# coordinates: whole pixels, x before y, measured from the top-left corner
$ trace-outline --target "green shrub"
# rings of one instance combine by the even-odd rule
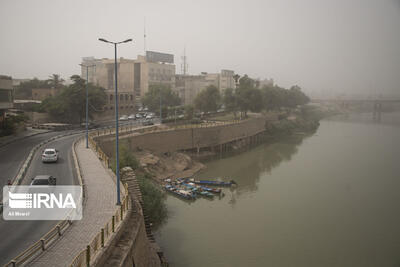
[[[158,186],[153,183],[149,178],[149,174],[145,173],[147,174],[142,175],[138,175],[137,178],[142,195],[143,201],[143,209],[145,210],[146,214],[149,218],[150,222],[156,227],[166,220],[167,216],[167,209],[164,200],[164,193],[160,190]]]

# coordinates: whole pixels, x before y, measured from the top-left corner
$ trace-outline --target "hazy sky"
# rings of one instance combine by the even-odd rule
[[[181,59],[185,44],[190,74],[197,74],[202,71],[218,72],[222,69],[231,69],[240,74],[246,73],[255,78],[272,78],[280,85],[288,87],[296,83],[309,92],[316,91],[383,93],[400,93],[400,0],[209,0],[200,1],[180,0],[148,0],[144,1],[126,0],[0,0],[0,74],[10,75],[16,78],[46,78],[55,72],[65,77],[80,73],[79,64],[83,56],[114,57],[112,46],[98,41],[99,36],[116,42],[132,37],[135,42],[118,46],[119,57],[136,58],[137,54],[143,54],[144,47],[143,36],[144,18],[146,18],[147,49],[175,54],[176,72],[181,74]]]

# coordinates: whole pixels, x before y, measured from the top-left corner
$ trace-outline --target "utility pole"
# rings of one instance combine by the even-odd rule
[[[144,16],[144,54],[146,57],[146,20]]]
[[[86,67],[86,148],[88,148],[88,116],[88,73],[89,67],[94,67],[97,65],[92,65],[86,66],[88,65],[79,64],[80,66],[85,67]]]
[[[161,88],[160,91],[160,124],[162,124],[162,101]]]

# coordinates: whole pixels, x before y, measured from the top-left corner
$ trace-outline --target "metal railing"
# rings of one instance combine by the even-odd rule
[[[129,193],[127,188],[127,184],[125,184],[125,195],[122,201],[121,206],[117,209],[115,213],[108,222],[107,222],[87,245],[85,249],[81,250],[76,256],[69,266],[73,267],[77,267],[90,266],[93,261],[95,260],[96,256],[100,254],[105,246],[111,239],[112,235],[117,232],[122,224],[123,220],[126,218],[127,212],[131,207]]]
[[[119,127],[119,134],[128,133],[132,133],[136,132],[142,134],[173,131],[181,129],[189,129],[206,128],[243,123],[246,120],[232,120],[230,121],[208,121],[198,124],[188,124],[173,126],[169,126],[169,128],[160,129],[157,125],[153,126],[149,126],[140,128],[134,127],[132,125],[122,126]],[[94,130],[89,133],[89,140],[92,139],[92,144],[95,149],[97,149],[97,145],[93,139],[97,137],[109,135],[115,135],[115,128],[108,128],[106,129],[102,129]]]
[[[129,193],[127,184],[124,185],[125,191],[121,205],[116,211],[114,215],[110,219],[100,230],[83,250],[77,254],[73,260],[70,265],[72,267],[89,266],[105,246],[106,243],[110,241],[113,233],[117,232],[124,219],[126,218],[127,211],[131,208]],[[106,168],[110,167],[109,166],[109,158],[96,143],[93,138],[93,136],[98,136],[99,132],[110,132],[116,129],[101,129],[96,131],[92,131],[89,135],[89,139],[88,139],[90,147],[96,152],[98,158],[102,160]]]

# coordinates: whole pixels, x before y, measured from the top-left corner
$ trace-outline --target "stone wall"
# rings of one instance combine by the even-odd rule
[[[147,149],[156,152],[162,152],[178,151],[194,149],[199,149],[207,147],[213,147],[253,136],[265,131],[265,124],[268,118],[259,118],[249,119],[238,123],[200,128],[175,129],[158,132],[140,134],[136,133],[132,134],[120,134],[120,140],[129,140],[130,148],[134,149],[138,147],[143,149]],[[104,152],[109,156],[113,153],[115,140],[111,137],[100,137],[99,142]]]
[[[117,236],[110,245],[106,247],[104,252],[96,261],[94,265],[104,267],[108,266],[117,267],[126,267],[131,266],[142,267],[150,267],[167,266],[167,262],[161,262],[160,256],[162,253],[159,247],[153,240],[148,238],[149,234],[146,230],[146,225],[142,205],[141,193],[133,170],[129,167],[122,169],[121,172],[121,181],[128,184],[128,190],[130,194],[131,202],[131,209],[128,216],[129,216],[119,231]]]

